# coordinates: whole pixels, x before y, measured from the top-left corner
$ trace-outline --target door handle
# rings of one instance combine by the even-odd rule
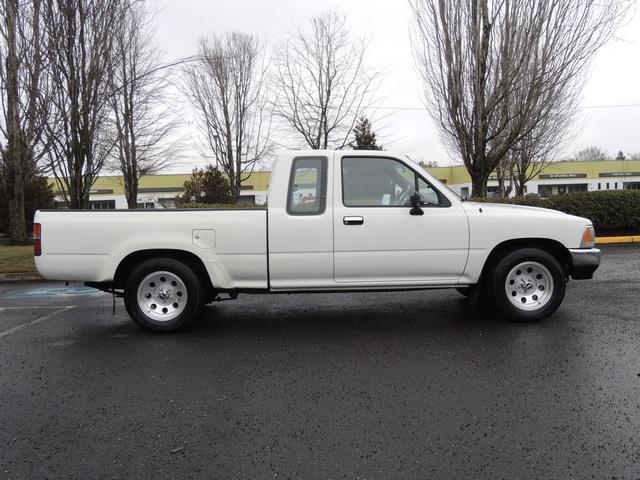
[[[346,225],[362,225],[364,222],[364,217],[360,216],[347,216],[343,218],[343,224]]]

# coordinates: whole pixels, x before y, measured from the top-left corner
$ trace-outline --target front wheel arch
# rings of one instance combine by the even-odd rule
[[[478,283],[482,284],[489,280],[498,262],[506,255],[515,250],[529,248],[542,250],[552,255],[561,266],[566,277],[568,277],[571,263],[571,257],[567,248],[559,241],[546,238],[520,238],[507,240],[500,243],[493,248],[485,261]]]

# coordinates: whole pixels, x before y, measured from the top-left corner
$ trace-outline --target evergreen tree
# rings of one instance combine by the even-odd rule
[[[46,177],[34,176],[29,180],[25,182],[25,199],[24,206],[25,228],[25,237],[32,231],[35,211],[41,209],[51,209],[55,207],[54,194],[52,187],[48,182]],[[9,233],[10,204],[8,200],[8,194],[3,179],[2,172],[0,172],[0,233]]]
[[[373,132],[371,122],[366,117],[362,116],[358,120],[354,128],[355,140],[350,145],[353,150],[383,150],[382,146],[377,145],[376,140],[376,134]]]
[[[626,158],[622,151],[619,151],[616,157],[616,160],[625,160]]]
[[[235,199],[233,189],[228,179],[225,175],[212,165],[208,165],[205,170],[199,169],[194,169],[191,178],[186,181],[184,185],[184,193],[175,199],[178,206],[191,203],[212,204],[233,204]]]

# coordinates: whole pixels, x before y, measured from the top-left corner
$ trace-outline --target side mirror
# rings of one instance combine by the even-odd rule
[[[410,211],[410,215],[419,216],[424,215],[424,212],[420,206],[422,202],[422,198],[418,192],[416,192],[410,197],[411,205],[412,207]]]

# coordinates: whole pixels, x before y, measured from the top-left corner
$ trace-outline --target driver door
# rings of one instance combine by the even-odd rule
[[[336,282],[373,286],[377,284],[392,285],[425,285],[457,283],[467,261],[469,238],[466,214],[460,205],[453,205],[407,165],[399,160],[385,157],[363,157],[346,155],[341,158],[334,172],[334,209],[333,214],[334,236],[334,278]],[[412,214],[411,197],[417,190],[420,194],[422,215]]]

